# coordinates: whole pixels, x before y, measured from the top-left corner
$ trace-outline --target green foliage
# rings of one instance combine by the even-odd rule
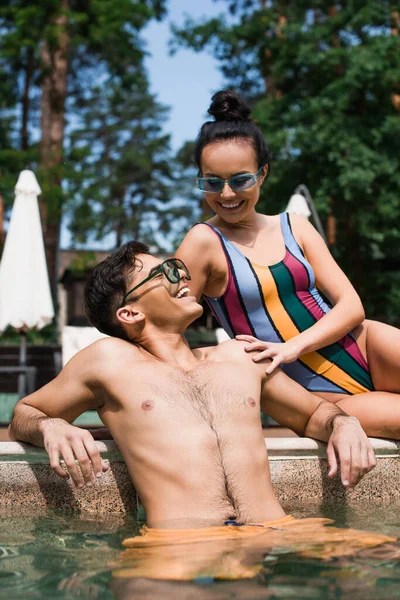
[[[166,238],[180,235],[179,221],[185,218],[185,208],[174,199],[172,186],[174,182],[173,163],[169,147],[169,136],[162,133],[162,129],[167,111],[150,93],[145,75],[141,68],[136,67],[135,71],[125,72],[123,77],[110,76],[99,86],[95,84],[91,89],[86,89],[86,98],[79,101],[81,124],[72,132],[69,157],[68,189],[71,224],[70,228],[76,241],[85,242],[89,234],[95,233],[98,240],[111,233],[115,233],[115,247],[129,239],[139,239],[163,251]]]
[[[188,141],[183,144],[176,154],[173,165],[174,181],[174,190],[179,196],[180,202],[177,206],[177,212],[181,212],[181,230],[179,234],[175,236],[174,243],[174,251],[178,248],[179,244],[187,230],[188,225],[201,220],[201,205],[202,195],[196,190],[195,181],[197,170],[193,162],[194,142]]]
[[[26,337],[27,344],[44,345],[56,343],[57,338],[56,323],[54,322],[39,330],[32,329],[27,332]],[[20,345],[20,333],[11,327],[8,328],[0,334],[0,344]]]
[[[76,274],[86,274],[88,270],[94,268],[98,262],[96,258],[95,252],[91,251],[82,251],[76,258],[72,260],[69,266],[69,270]]]
[[[62,27],[57,23],[57,17],[65,13],[69,19],[65,32],[68,37],[68,87],[66,100],[67,118],[71,123],[77,118],[73,115],[79,108],[79,99],[84,97],[87,82],[96,79],[106,71],[109,77],[118,76],[125,79],[132,78],[137,66],[141,68],[143,59],[146,53],[140,32],[151,19],[161,19],[166,13],[166,0],[69,0],[64,3],[60,0],[10,0],[0,6],[0,185],[7,207],[12,205],[13,191],[19,171],[27,165],[36,171],[39,162],[38,129],[40,122],[40,99],[43,76],[46,72],[40,56],[40,49],[46,41],[51,52],[57,48]],[[61,184],[65,174],[61,164],[38,174],[46,203],[49,221],[58,221],[65,198]],[[24,114],[27,120],[28,140],[23,140],[22,123]],[[26,91],[26,106],[21,105]]]
[[[59,223],[61,213],[68,214],[73,241],[84,244],[90,237],[99,240],[113,232],[116,246],[129,238],[139,238],[160,249],[173,245],[181,235],[193,210],[189,201],[173,197],[176,187],[185,182],[179,161],[175,162],[170,152],[168,135],[163,134],[162,129],[167,111],[150,93],[143,63],[146,51],[141,31],[150,20],[163,18],[166,13],[166,0],[69,0],[64,3],[60,0],[13,0],[0,7],[0,25],[2,32],[0,43],[0,139],[0,191],[4,195],[7,207],[11,207],[16,179],[20,170],[28,165],[36,171],[45,199],[48,222]],[[36,141],[41,109],[38,101],[45,71],[39,50],[45,41],[51,53],[57,49],[60,37],[64,32],[68,38],[68,82],[66,98],[66,128],[63,159],[50,167],[39,168],[39,146]],[[21,107],[25,91],[27,100],[22,112],[28,124],[28,140],[24,140]],[[68,16],[65,31],[56,20],[62,13]]]
[[[271,213],[284,209],[295,187],[304,182],[310,190],[323,221],[331,214],[336,218],[337,240],[332,251],[361,294],[369,315],[400,323],[398,314],[400,251],[400,231],[397,226],[400,216],[400,105],[400,23],[396,24],[395,3],[377,1],[352,0],[334,4],[326,0],[289,2],[250,0],[233,1],[219,0],[230,9],[231,20],[215,19],[198,23],[189,20],[181,30],[175,29],[175,47],[181,45],[200,51],[208,47],[219,60],[228,86],[244,94],[253,109],[253,114],[275,155],[270,177],[263,190],[259,209]]]

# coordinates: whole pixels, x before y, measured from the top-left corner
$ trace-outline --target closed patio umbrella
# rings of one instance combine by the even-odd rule
[[[51,322],[54,316],[54,311],[49,282],[37,196],[42,192],[33,171],[25,170],[20,173],[15,190],[16,194],[0,265],[0,333],[10,325],[21,333],[20,356],[20,369],[26,368],[26,331],[35,328],[40,329]],[[19,394],[23,394],[25,390],[21,390],[21,377],[19,387]]]
[[[300,183],[296,188],[293,195],[291,197],[285,211],[301,215],[307,218],[312,217],[315,226],[326,244],[327,242],[326,236],[321,222],[313,201],[311,194],[306,185]]]
[[[291,197],[287,206],[285,212],[293,213],[301,215],[307,218],[311,216],[311,211],[308,205],[305,197],[302,194],[296,193],[291,196]]]

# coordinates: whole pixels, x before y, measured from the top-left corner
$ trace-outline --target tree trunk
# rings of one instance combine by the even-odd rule
[[[115,230],[116,236],[116,244],[115,249],[117,249],[121,247],[122,243],[122,224],[120,223],[116,226]]]
[[[392,24],[391,31],[391,35],[395,36],[399,36],[400,20],[400,12],[396,10],[392,10],[391,15]],[[391,96],[393,105],[396,111],[400,112],[400,95],[396,89],[393,89]]]
[[[263,75],[266,93],[267,96],[278,99],[282,98],[282,91],[277,86],[275,78],[271,73],[273,58],[271,48],[265,47],[264,54]],[[287,17],[282,13],[283,9],[280,5],[279,10],[278,22],[275,31],[276,38],[283,39],[283,35],[282,30],[287,23]],[[267,8],[267,0],[260,0],[262,10]],[[264,34],[268,43],[268,31]]]
[[[40,198],[40,206],[46,252],[48,270],[54,298],[56,294],[57,270],[62,204],[62,192],[61,188],[62,178],[61,169],[62,163],[65,117],[65,106],[68,64],[69,37],[67,28],[68,24],[68,18],[66,12],[69,8],[69,0],[60,0],[60,11],[53,19],[57,43],[50,46],[47,40],[43,41],[41,48],[42,73],[41,124],[42,135],[40,147],[40,167],[43,193]]]
[[[327,218],[326,227],[326,234],[327,240],[329,247],[335,246],[336,242],[336,219],[334,215],[334,202],[332,197],[330,197],[329,200],[330,209],[330,213]]]
[[[30,101],[29,94],[31,81],[33,73],[34,65],[34,55],[33,48],[29,46],[27,53],[27,59],[25,67],[25,78],[24,89],[21,104],[22,102],[22,115],[21,138],[21,150],[27,150],[29,145],[28,128],[29,117]]]

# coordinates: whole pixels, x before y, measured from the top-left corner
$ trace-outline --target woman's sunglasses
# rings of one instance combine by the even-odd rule
[[[173,258],[166,260],[157,267],[153,269],[149,276],[136,286],[127,292],[123,298],[120,308],[124,306],[127,298],[131,293],[147,282],[161,273],[165,276],[170,283],[178,283],[181,279],[180,269],[185,272],[185,279],[192,280],[188,269],[184,263],[179,259]]]
[[[197,177],[196,179],[197,187],[202,191],[210,193],[220,193],[223,189],[226,183],[228,184],[233,191],[243,191],[253,187],[256,183],[258,178],[263,171],[263,167],[259,167],[261,168],[254,174],[247,173],[235,175],[226,180],[224,180],[218,177]]]

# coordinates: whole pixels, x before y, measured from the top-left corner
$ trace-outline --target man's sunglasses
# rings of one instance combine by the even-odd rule
[[[134,291],[147,282],[161,273],[165,276],[170,283],[178,283],[181,279],[181,275],[179,271],[182,270],[185,272],[185,279],[192,280],[188,269],[184,263],[180,259],[172,258],[173,259],[168,259],[163,262],[157,267],[154,268],[149,276],[136,286],[127,292],[123,298],[120,308],[121,308],[125,305],[127,297]]]
[[[197,187],[201,190],[208,193],[220,193],[227,182],[232,190],[237,192],[246,190],[252,187],[256,184],[258,178],[263,171],[263,167],[261,167],[255,174],[246,173],[235,175],[226,180],[224,180],[218,177],[197,177],[196,179]]]

